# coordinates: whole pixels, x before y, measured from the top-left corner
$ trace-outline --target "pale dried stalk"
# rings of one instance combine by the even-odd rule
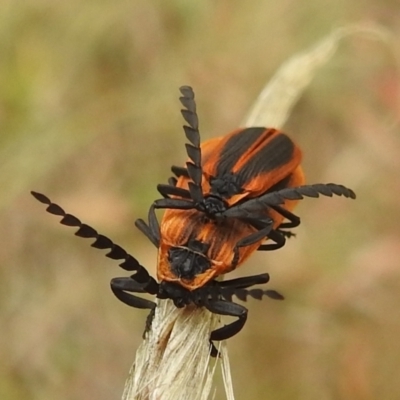
[[[209,369],[209,334],[217,325],[218,317],[203,309],[195,307],[188,307],[178,310],[171,301],[166,301],[159,301],[151,329],[143,343],[136,353],[135,368],[128,379],[123,396],[123,400],[138,399],[142,400],[169,399],[192,399],[207,400],[212,384],[212,375]]]
[[[279,128],[283,126],[288,118],[293,107],[300,96],[310,83],[320,67],[327,63],[335,53],[339,44],[342,39],[352,35],[366,35],[375,40],[379,40],[389,44],[390,35],[386,30],[381,27],[369,25],[348,25],[335,30],[312,47],[303,52],[299,53],[292,57],[283,64],[278,71],[261,92],[250,111],[244,120],[243,126],[263,126]],[[389,51],[393,49],[389,45]]]
[[[171,301],[158,301],[151,330],[137,352],[135,363],[130,372],[123,395],[123,400],[184,400],[209,399],[212,387],[212,378],[216,366],[209,367],[209,335],[218,323],[218,317],[203,309],[190,308],[176,309]],[[243,126],[266,126],[280,128],[286,121],[292,108],[319,68],[325,64],[333,56],[341,39],[354,34],[367,34],[376,39],[387,40],[387,34],[382,28],[356,25],[339,28],[308,50],[294,56],[284,63],[261,93],[244,122]],[[227,349],[222,345],[221,350],[221,358],[226,395],[229,400],[234,400]]]

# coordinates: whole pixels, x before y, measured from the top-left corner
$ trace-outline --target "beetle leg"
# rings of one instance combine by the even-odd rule
[[[189,178],[189,174],[187,168],[173,165],[171,168],[171,170],[177,178],[183,176]]]
[[[130,277],[121,277],[113,278],[110,283],[111,289],[116,297],[121,301],[129,306],[136,308],[143,309],[153,309],[157,306],[154,302],[147,300],[126,292],[140,293],[148,293],[148,286],[153,284],[158,285],[153,278],[147,283],[138,283],[135,279],[134,275]]]
[[[162,186],[170,186],[175,188],[177,184],[177,180],[175,177],[171,177],[167,179],[168,184],[167,185],[163,184]],[[170,194],[168,193],[164,193],[162,188],[159,188],[157,184],[157,189],[160,194],[165,198],[169,198],[170,196]]]
[[[167,183],[171,186],[174,186],[174,188],[177,184],[177,179],[174,177],[170,177],[167,182],[169,182]]]
[[[218,351],[216,350],[215,346],[211,341],[221,341],[229,338],[237,334],[243,327],[247,319],[248,310],[244,306],[237,304],[233,302],[221,300],[216,300],[212,301],[208,301],[205,305],[206,308],[213,313],[221,315],[236,317],[239,319],[229,324],[215,330],[211,332],[210,338],[211,346],[211,354],[214,358],[218,355]]]
[[[299,226],[301,221],[299,217],[281,206],[272,206],[270,207],[283,216],[288,220],[291,222],[289,222],[284,223],[280,224],[279,229],[282,228],[293,228]]]
[[[262,273],[264,274],[260,274],[251,276],[242,277],[228,280],[220,281],[216,282],[218,286],[218,287],[223,288],[229,287],[234,288],[247,288],[254,285],[267,283],[269,280],[269,274],[267,273]]]
[[[141,219],[137,219],[135,222],[135,226],[154,244],[158,248],[160,244],[160,229],[158,221],[155,212],[155,208],[154,204],[149,208],[148,217],[148,225]]]
[[[189,191],[185,189],[179,187],[163,184],[157,184],[157,189],[161,195],[165,198],[170,198],[171,194],[173,196],[178,196],[182,198],[188,199],[192,199]]]
[[[233,250],[234,254],[231,265],[233,270],[236,267],[239,260],[239,248],[251,245],[267,237],[270,237],[271,232],[276,232],[272,228],[272,219],[269,224],[265,227],[257,231],[238,241],[235,246]],[[258,249],[262,246],[262,244]]]
[[[278,230],[271,230],[268,234],[268,238],[274,241],[276,243],[272,243],[262,244],[260,245],[257,250],[262,251],[269,251],[278,249],[284,246],[286,242],[285,235],[281,232]]]
[[[218,355],[218,351],[216,350],[215,346],[211,341],[220,341],[225,340],[239,333],[245,324],[247,319],[248,311],[244,306],[231,302],[222,300],[218,300],[210,303],[205,306],[210,311],[216,314],[237,317],[239,318],[235,321],[211,332],[210,338],[211,348],[211,354],[214,358]]]
[[[271,223],[267,226],[245,237],[241,239],[237,242],[235,247],[243,247],[251,245],[265,238],[270,235],[273,231],[272,227],[272,223],[273,221],[271,219]]]
[[[179,209],[183,210],[194,209],[195,205],[193,201],[189,200],[170,198],[163,198],[165,199],[161,199],[155,200],[153,204],[156,209]]]
[[[257,275],[217,282],[216,292],[211,289],[210,294],[216,294],[218,290],[218,294],[226,300],[219,299],[214,297],[205,302],[204,305],[208,310],[216,314],[237,317],[237,320],[213,331],[210,336],[211,350],[211,355],[214,357],[218,356],[218,352],[212,341],[219,341],[227,339],[237,334],[243,327],[247,319],[248,310],[243,306],[231,301],[232,295],[235,295],[240,301],[247,301],[247,297],[251,297],[260,300],[265,296],[275,300],[283,300],[284,298],[281,294],[274,290],[250,289],[249,291],[247,288],[253,285],[267,283],[269,280],[269,275],[265,273]]]
[[[142,337],[145,338],[146,333],[150,330],[156,306],[154,302],[147,300],[126,292],[143,293],[147,293],[147,285],[140,284],[134,280],[134,277],[123,277],[119,278],[113,278],[110,283],[111,289],[116,297],[121,301],[129,306],[140,309],[150,309],[150,312],[146,319],[145,328]],[[157,293],[158,291],[158,284],[151,278],[157,286]]]

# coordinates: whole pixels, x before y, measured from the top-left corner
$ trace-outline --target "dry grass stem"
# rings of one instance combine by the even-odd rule
[[[160,399],[173,400],[196,399],[200,400],[207,399],[212,387],[212,372],[209,368],[209,334],[217,325],[218,317],[204,309],[192,307],[187,307],[183,309],[177,309],[170,300],[166,301],[159,301],[151,329],[136,354],[135,368],[131,372],[123,396],[123,400],[138,399],[143,400],[147,399],[152,400]]]
[[[314,77],[320,67],[327,63],[335,53],[341,40],[349,36],[356,35],[367,35],[372,39],[387,42],[390,36],[388,32],[381,27],[365,25],[349,25],[337,29],[310,48],[303,52],[296,54],[285,62],[261,92],[244,121],[243,125],[248,127],[255,126],[266,126],[279,128],[283,126],[288,118],[293,107],[298,99]]]

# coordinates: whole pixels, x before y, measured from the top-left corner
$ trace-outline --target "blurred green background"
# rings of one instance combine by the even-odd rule
[[[390,29],[395,39],[400,37],[400,4],[392,0],[280,1],[146,1],[27,1],[3,0],[0,5],[0,226],[2,242],[0,250],[0,399],[119,399],[143,330],[146,312],[125,307],[111,293],[108,280],[125,272],[60,224],[28,192],[41,191],[63,207],[123,245],[154,273],[157,252],[134,227],[134,219],[145,216],[151,201],[157,197],[155,186],[169,177],[169,165],[185,162],[178,87],[188,83],[195,88],[204,139],[222,135],[237,127],[265,83],[287,57],[310,46],[335,27],[348,22],[375,21]],[[309,183],[332,181],[350,186],[358,193],[357,201],[335,199],[304,200],[296,210],[303,222],[284,250],[256,255],[232,276],[269,271],[272,286],[287,296],[283,303],[249,301],[249,321],[242,332],[229,342],[236,399],[400,399],[400,214],[398,199],[400,192],[400,154],[398,77],[392,55],[381,43],[357,37],[344,42],[334,60],[321,71],[297,105],[285,129],[304,151],[304,168]],[[216,399],[224,399],[222,383],[218,380]]]

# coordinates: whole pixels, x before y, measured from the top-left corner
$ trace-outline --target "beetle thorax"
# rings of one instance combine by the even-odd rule
[[[242,189],[238,180],[238,176],[232,173],[226,173],[221,176],[213,177],[210,178],[210,188],[211,194],[218,196],[221,198],[229,199],[233,196],[242,192]]]
[[[210,195],[205,197],[204,202],[204,211],[207,215],[212,217],[217,216],[227,210],[228,206],[227,204],[221,197],[213,195]]]

